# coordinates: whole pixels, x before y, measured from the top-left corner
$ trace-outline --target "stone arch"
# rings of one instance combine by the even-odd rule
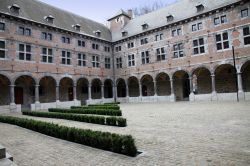
[[[116,82],[117,88],[117,97],[126,97],[127,93],[126,95],[126,83],[124,79],[123,78],[119,78],[119,80],[118,78]]]
[[[35,85],[37,85],[37,83],[35,79],[30,75],[19,75],[19,76],[15,78],[15,90],[14,88],[15,96],[15,102],[16,104],[20,104],[22,105],[22,109],[30,109],[30,104],[34,103],[35,101]]]
[[[97,78],[93,78],[95,79],[92,79],[91,84],[91,93],[92,99],[101,99],[102,97],[101,90],[102,86],[102,82],[101,79]]]
[[[12,80],[13,80],[13,84],[15,84],[16,80],[21,77],[24,76],[30,77],[34,80],[35,84],[36,85],[40,84],[39,83],[38,79],[32,75],[33,74],[26,72],[28,73],[24,72],[26,73],[22,73],[16,74]]]
[[[41,103],[46,103],[55,102],[56,100],[56,87],[57,83],[55,78],[51,76],[44,76],[39,79],[39,99]]]
[[[230,64],[224,64],[217,66],[215,69],[215,84],[216,92],[219,93],[230,93],[235,92],[237,91],[236,80],[236,69]]]
[[[248,61],[244,63],[241,67],[241,73],[242,79],[243,91],[246,92],[250,92],[250,60],[248,60]]]
[[[81,101],[82,106],[84,104],[86,104],[86,99],[87,101],[89,96],[88,91],[88,87],[89,83],[88,79],[84,77],[79,77],[81,78],[76,79],[76,86],[77,96],[77,100]]]
[[[179,100],[184,101],[189,100],[190,88],[190,84],[189,75],[187,71],[183,70],[179,70],[175,72],[174,71],[172,78],[173,76],[174,91],[176,98],[177,102]]]
[[[110,79],[106,79],[104,82],[104,98],[112,98],[113,96],[113,81]]]
[[[142,76],[140,81],[141,81],[142,92],[142,96],[153,96],[155,93],[154,88],[154,84],[153,80],[154,81],[152,76],[147,74]]]
[[[211,74],[210,70],[206,67],[202,66],[199,66],[192,71],[192,75],[193,91],[195,94],[208,94],[212,92],[212,85]]]
[[[156,81],[156,92],[158,96],[167,96],[171,94],[171,91],[170,78],[168,74],[164,72],[160,72],[162,73],[158,73],[155,79]]]
[[[60,79],[59,84],[60,88],[59,86],[59,92],[60,96],[59,97],[60,101],[73,101],[74,97],[74,89],[73,91],[74,82],[72,78],[68,77],[64,77]]]
[[[10,87],[11,81],[9,77],[5,75],[1,74],[0,75],[0,87],[1,91],[0,96],[0,105],[9,105],[10,103]]]
[[[132,76],[130,77],[129,77],[127,81],[128,83],[129,93],[129,97],[136,97],[140,96],[139,87],[139,82],[137,78],[138,77]]]

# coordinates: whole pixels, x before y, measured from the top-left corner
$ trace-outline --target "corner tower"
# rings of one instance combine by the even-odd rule
[[[121,9],[116,15],[107,20],[109,23],[109,29],[110,27],[111,31],[114,31],[122,29],[132,18],[132,10],[128,10],[128,12],[126,12]]]

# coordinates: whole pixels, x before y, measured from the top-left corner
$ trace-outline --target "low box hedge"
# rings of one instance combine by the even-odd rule
[[[81,144],[105,150],[130,156],[136,156],[137,152],[137,148],[136,148],[134,140],[131,135],[121,135],[108,132],[95,131],[83,129],[71,128],[73,127],[60,126],[57,124],[28,119],[21,118],[8,116],[0,116],[0,122],[5,123],[16,125],[21,127],[35,131],[46,135],[62,139]]]
[[[86,114],[93,114],[100,115],[117,116],[122,116],[122,112],[119,110],[111,110],[95,109],[88,109],[76,107],[72,107],[71,109],[67,109],[55,108],[49,108],[48,111],[50,112],[54,112],[69,113]]]
[[[101,108],[107,108],[105,109],[109,108],[108,109],[120,110],[120,106],[116,105],[111,105],[97,104],[92,104],[94,105],[90,104],[92,105],[88,105],[88,107]]]
[[[104,103],[104,105],[117,105],[121,103],[119,102],[112,102],[108,103]]]
[[[93,106],[71,106],[71,109],[75,109],[90,110],[110,110],[119,111],[121,110],[116,107],[107,107]]]
[[[23,111],[22,114],[25,115],[39,117],[53,118],[60,119],[64,119],[76,121],[83,122],[98,124],[104,125],[108,125],[115,126],[124,127],[128,124],[126,124],[126,119],[119,117],[112,117],[96,116],[82,115],[72,114],[53,112],[41,112],[27,111]],[[112,123],[108,122],[111,120],[109,119],[112,119]]]

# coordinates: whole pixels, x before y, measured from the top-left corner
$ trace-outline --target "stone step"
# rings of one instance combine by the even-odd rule
[[[6,158],[12,161],[13,161],[13,156],[12,156],[8,153],[6,153]]]
[[[14,162],[6,158],[2,159],[0,159],[0,166],[17,166]]]
[[[1,144],[0,146],[0,159],[2,159],[6,157],[6,150]]]

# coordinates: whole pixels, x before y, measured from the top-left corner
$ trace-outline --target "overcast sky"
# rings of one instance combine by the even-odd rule
[[[176,1],[177,0],[39,0],[46,3],[57,7],[74,13],[83,16],[101,23],[105,23],[107,19],[111,17],[116,14],[119,10],[119,9],[123,9],[125,10],[137,7],[141,7],[147,5],[149,5],[156,1],[160,1],[164,4],[170,4]]]

